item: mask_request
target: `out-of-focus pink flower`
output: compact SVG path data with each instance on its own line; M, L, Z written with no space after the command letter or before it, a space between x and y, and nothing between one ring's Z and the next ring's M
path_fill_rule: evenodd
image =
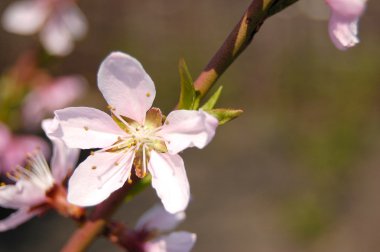
M51 163L51 171L43 155L40 151L36 151L28 157L28 163L26 168L19 166L12 172L8 173L8 178L14 181L14 184L4 185L0 185L0 206L6 208L17 209L17 211L6 218L0 221L0 231L5 231L14 228L51 207L59 205L59 210L65 211L62 208L62 198L65 198L65 193L62 188L61 183L72 169L79 155L79 151L74 149L69 149L58 139L52 137L54 151ZM56 125L53 121L44 121L44 128L48 136Z
M358 24L360 16L362 15L365 9L367 0L325 0L330 7L331 11L331 15L329 23L329 33L332 40L334 44L337 48L341 50L345 50L359 43L358 34Z
M53 112L53 111L67 106L83 95L86 89L86 83L84 79L78 76L68 76L66 77L60 77L45 85L37 86L29 93L25 99L22 110L23 120L25 127L32 129L39 127L42 120L46 115Z
M161 199L167 211L173 213L184 210L187 206L190 198L189 186L183 160L178 153L187 148L195 146L199 148L205 147L213 138L218 123L217 119L203 111L175 110L168 115L164 123L161 111L156 108L151 108L156 92L154 83L138 61L130 56L116 51L107 57L101 65L98 74L98 87L109 104L113 117L99 110L85 107L73 107L55 111L56 118L60 125L60 130L55 135L61 138L69 147L82 149L101 148L79 165L70 180L68 198L71 203L83 206L88 206L97 204L104 200L114 191L123 186L130 176L133 164L137 177L144 177L149 170L152 177L152 185Z
M196 240L196 234L183 231L173 232L168 234L168 232L176 228L185 218L185 212L179 212L175 214L168 213L161 205L156 205L156 206L147 211L138 221L134 231L125 233L120 239L120 243L129 251L148 252L190 252L194 245Z
M11 134L9 130L4 124L0 123L0 156L6 148L8 144L9 143L11 138Z
M49 155L49 147L47 143L41 138L36 136L30 135L12 135L9 130L4 124L0 123L0 172L3 173L10 171L19 165L23 165L25 161L27 153L29 153L39 148L44 155L47 156Z
M74 41L82 38L87 33L87 20L75 3L71 0L23 0L12 3L5 11L2 20L3 27L10 32L23 35L30 35L40 31L40 38L42 43L48 52L54 55L63 56L69 54L72 50L74 46Z

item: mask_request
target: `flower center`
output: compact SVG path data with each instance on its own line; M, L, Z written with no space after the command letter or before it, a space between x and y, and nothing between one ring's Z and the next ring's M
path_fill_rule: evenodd
M45 158L41 152L41 151L37 150L35 154L28 154L26 167L17 166L13 171L6 174L8 178L16 183L21 180L28 181L33 184L37 187L44 191L47 191L54 186L54 179L51 173L48 165Z
M134 155L135 155L133 163L136 176L141 178L145 177L150 157L150 152L153 150L162 153L168 152L165 140L157 133L161 128L162 122L161 111L153 110L153 112L148 111L147 115L146 122L142 125L130 119L120 116L114 115L114 119L121 129L122 129L128 134L123 137L119 137L118 141L105 151L117 152L122 151L134 151ZM152 113L156 114L152 121Z

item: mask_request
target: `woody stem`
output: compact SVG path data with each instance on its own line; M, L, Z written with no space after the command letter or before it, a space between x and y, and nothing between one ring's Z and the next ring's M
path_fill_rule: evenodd
M235 60L247 47L252 41L254 36L259 30L266 19L284 9L290 5L298 1L299 0L253 0L244 13L242 17L227 38L222 45L211 59L207 65L194 82L195 89L199 91L201 97L205 96L219 78Z

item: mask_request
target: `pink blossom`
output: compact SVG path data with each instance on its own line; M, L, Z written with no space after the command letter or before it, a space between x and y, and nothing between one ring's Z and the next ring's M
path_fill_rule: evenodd
M53 112L53 111L64 107L73 102L84 94L86 87L86 83L84 79L78 76L68 76L66 77L60 77L55 79L46 85L38 86L29 93L25 99L22 110L23 120L26 127L34 129L40 126L40 123L46 114Z
M98 86L109 105L113 117L99 110L85 107L73 107L55 111L56 118L60 125L60 130L54 134L61 138L69 147L85 149L102 148L91 155L76 169L69 182L69 189L68 198L71 203L83 206L88 206L98 204L123 185L130 177L133 165L135 173L138 177L144 177L149 170L152 177L152 184L167 210L172 213L184 210L188 204L190 195L188 182L183 160L177 153L187 148L195 146L199 148L205 147L213 138L218 123L217 119L203 111L175 110L168 115L164 123L160 109L151 108L156 92L154 83L138 61L130 56L119 52L115 52L108 56L101 65L98 74Z
M168 213L161 205L157 205L145 213L139 220L133 232L127 232L121 237L119 242L129 251L150 252L190 252L194 245L196 240L196 234L184 231L180 231L169 233L168 232L176 228L185 218L185 212L179 212L175 214Z
M40 31L40 39L43 45L50 54L62 56L69 54L72 50L74 46L74 41L82 38L87 33L87 21L83 14L74 2L70 0L22 0L13 3L6 9L2 19L3 26L7 31L23 35L30 35Z
M358 24L360 16L362 15L365 9L367 0L325 0L330 7L331 11L331 15L329 23L329 33L332 40L336 47L341 50L345 50L356 45L359 41L358 36Z
M19 165L23 165L28 152L31 152L37 148L39 148L44 155L47 156L49 155L49 148L46 142L42 138L32 135L13 135L9 130L4 124L0 123L0 171L4 173L13 169Z
M5 231L14 228L35 216L43 212L51 206L48 204L59 204L61 209L62 193L65 197L65 193L61 191L61 183L72 169L78 157L78 150L68 149L62 141L51 136L54 148L53 155L51 162L51 172L44 157L40 151L36 151L28 157L28 164L27 168L19 166L14 172L8 174L8 178L16 183L6 185L2 184L0 188L0 206L6 208L17 209L14 213L0 221L0 231ZM44 129L49 137L56 124L51 121L44 121ZM53 201L57 198L57 202Z

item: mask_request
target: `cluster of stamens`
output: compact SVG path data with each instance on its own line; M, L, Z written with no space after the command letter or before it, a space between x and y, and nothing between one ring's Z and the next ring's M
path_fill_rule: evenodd
M101 152L134 152L133 163L134 170L137 177L142 178L146 176L148 163L150 158L150 152L154 150L158 152L167 152L166 141L160 136L156 134L163 126L153 127L149 127L146 125L141 125L138 123L127 118L113 114L114 121L127 133L126 136L120 136L115 143L110 146L98 151ZM98 177L99 180L103 180L105 182L117 175L123 177L128 170L127 168L120 172L120 168L124 168L130 160L128 155L122 155L113 165L118 168L111 174L107 174L107 178L104 178L105 174L100 174ZM131 182L131 176L129 176L128 181ZM92 169L95 170L97 166L93 166ZM94 155L96 151L91 154ZM111 107L111 112L113 111Z
M45 158L38 148L33 154L27 154L26 164L25 168L19 165L14 169L10 172L6 173L7 178L16 183L21 180L28 181L30 182L39 188L43 190L49 190L54 184L54 178L53 178L50 170ZM5 183L1 183L1 186L5 186Z

